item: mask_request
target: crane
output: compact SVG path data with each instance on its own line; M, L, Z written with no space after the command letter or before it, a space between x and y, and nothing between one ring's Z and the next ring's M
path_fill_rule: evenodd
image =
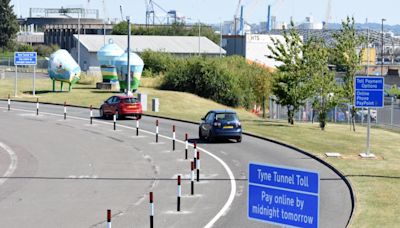
M332 11L331 2L332 4L331 0L327 0L327 5L325 17L324 29L327 29L329 21L330 21L331 17L331 9Z
M239 11L241 7L242 1L243 0L238 0L238 3L235 11L234 18L234 34L236 35L238 31L237 30L237 26L239 19Z
M123 14L123 8L121 4L120 7L120 11L121 21L124 21Z

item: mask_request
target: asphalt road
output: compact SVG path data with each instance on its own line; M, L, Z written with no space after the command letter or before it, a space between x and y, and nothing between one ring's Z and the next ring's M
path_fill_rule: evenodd
M12 102L12 111L7 111L7 103L0 100L0 171L3 177L0 181L0 210L2 227L105 227L107 209L112 209L112 219L113 227L149 227L149 205L148 192L154 192L155 218L155 227L256 227L275 227L247 219L247 171L249 162L263 163L315 170L320 173L320 227L345 227L351 215L352 205L350 192L344 181L334 172L319 162L293 150L273 143L245 135L241 144L225 141L210 144L199 142L198 146L201 151L201 181L195 184L195 196L190 196L190 162L184 159L184 144L176 143L176 151L172 151L172 136L172 125L176 125L177 139L183 139L186 132L192 140L197 139L198 125L160 119L160 142L155 144L155 118L145 116L140 122L140 137L135 136L136 121L127 119L119 121L115 132L111 121L95 120L93 125L89 124L89 110L69 107L67 120L63 120L63 107L40 104L40 116L35 115L36 104ZM176 174L181 174L184 179L182 185L182 212L176 213ZM193 149L189 148L189 158L193 157Z

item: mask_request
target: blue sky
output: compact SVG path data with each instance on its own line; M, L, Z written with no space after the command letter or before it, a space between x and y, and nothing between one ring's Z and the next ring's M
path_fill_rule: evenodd
M289 21L291 16L297 22L304 21L304 17L312 15L318 21L325 21L327 16L328 0L241 0L244 7L244 17L247 22L252 23L256 23L266 20L268 4L273 4L272 10L272 14L277 16L277 21ZM357 22L365 22L367 17L369 22L375 22L380 23L382 17L387 19L386 24L400 24L400 1L396 0L381 0L377 1L367 0L331 0L331 5L330 22L339 22L348 15L354 16ZM239 0L153 0L166 11L174 9L181 15L191 19L188 22L199 20L206 23L219 23L219 21L232 20L234 14L237 8ZM103 14L102 0L85 0L11 0L15 6L15 10L18 15L28 16L29 8L58 8L62 6L67 7L87 7L100 9L101 17ZM123 5L123 12L124 16L130 15L134 23L145 23L145 0L105 0L107 17L116 18L120 18L120 5ZM156 8L160 17L165 16L164 12Z

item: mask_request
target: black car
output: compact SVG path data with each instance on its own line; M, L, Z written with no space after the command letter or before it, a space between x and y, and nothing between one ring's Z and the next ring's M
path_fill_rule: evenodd
M199 138L203 140L206 139L209 141L213 141L214 139L219 138L236 139L238 143L242 141L242 129L240 121L235 111L229 110L212 110L207 113L205 117L203 117L199 127Z

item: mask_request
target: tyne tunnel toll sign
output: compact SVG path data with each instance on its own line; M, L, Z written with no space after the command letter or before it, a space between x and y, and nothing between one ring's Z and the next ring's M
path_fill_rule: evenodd
M384 104L384 77L373 77L361 76L357 76L354 83L355 89L355 97L354 102L356 108L382 108Z
M248 215L249 219L253 219L264 222L286 226L297 227L308 227L312 228L319 227L319 173L303 170L251 163L250 162L249 167L248 200Z
M35 52L15 52L14 55L14 65L18 66L19 65L37 65L37 53Z

